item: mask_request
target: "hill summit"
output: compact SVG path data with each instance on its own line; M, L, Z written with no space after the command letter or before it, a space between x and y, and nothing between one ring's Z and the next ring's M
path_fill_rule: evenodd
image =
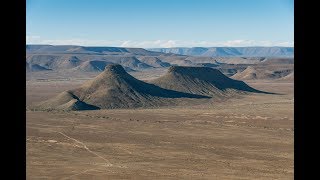
M163 88L188 93L208 96L212 97L219 96L227 96L231 95L235 93L256 92L261 92L249 86L242 81L234 80L226 76L222 73L219 70L207 67L192 67L174 66L169 68L168 72L163 76L150 82L156 85Z
M155 85L144 82L137 79L128 74L121 65L115 64L111 64L106 66L104 71L95 78L85 83L81 87L68 91L64 92L55 97L44 102L38 105L35 109L62 109L73 110L102 109L125 108L150 107L154 107L166 105L175 105L174 99L179 98L209 98L204 96L164 89Z

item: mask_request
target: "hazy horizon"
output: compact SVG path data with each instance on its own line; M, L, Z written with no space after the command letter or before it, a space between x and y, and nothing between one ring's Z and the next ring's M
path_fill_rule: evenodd
M191 47L193 46L186 47L188 46L180 47L154 47L156 48L150 47L130 47L114 46L110 45L106 46L100 45L97 46L93 45L86 45L68 44L56 44L58 45L50 44L30 44L26 43L26 45L41 45L46 46L44 45L55 46L75 46L92 47L111 47L128 48L139 48L148 49L165 48L242 48L259 47L273 47L290 48L294 48L294 46L197 46Z

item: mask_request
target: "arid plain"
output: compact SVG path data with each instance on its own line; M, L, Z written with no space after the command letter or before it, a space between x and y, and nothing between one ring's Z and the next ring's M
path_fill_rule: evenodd
M27 46L26 70L27 76L26 82L27 170L27 179L293 179L294 155L294 107L293 58L225 57L224 58L191 56L149 51L136 48L58 46ZM286 49L268 48L258 48L253 51L282 52ZM100 110L80 110L95 105ZM33 109L39 104L43 109ZM206 99L203 95L212 97Z
M293 82L287 82L260 81L246 82L252 87L266 91L280 93L276 95L266 94L253 94L223 102L187 107L179 107L148 109L105 110L58 112L37 112L27 111L27 179L293 179L294 146L293 137ZM80 85L84 79L60 81L27 81L27 105L42 101L63 91Z

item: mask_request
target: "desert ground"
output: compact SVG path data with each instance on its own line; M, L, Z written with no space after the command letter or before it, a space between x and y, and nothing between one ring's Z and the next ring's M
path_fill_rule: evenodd
M293 179L294 156L293 81L253 80L244 81L253 88L279 94L252 94L228 100L224 102L183 107L167 107L148 109L124 109L62 112L58 111L31 111L26 108L27 144L27 179ZM77 87L90 78L58 79L31 79L27 81L26 97L28 106L50 98L68 89ZM137 78L145 77L150 78L145 74L131 73ZM156 77L159 75L150 73Z

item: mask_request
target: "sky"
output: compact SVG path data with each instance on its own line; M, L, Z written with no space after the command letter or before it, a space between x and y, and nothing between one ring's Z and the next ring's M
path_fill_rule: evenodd
M108 46L154 48L185 47L201 47L230 46L234 47L245 46L281 46L294 47L294 6L293 0L26 0L26 38L27 44L77 45L88 46Z

